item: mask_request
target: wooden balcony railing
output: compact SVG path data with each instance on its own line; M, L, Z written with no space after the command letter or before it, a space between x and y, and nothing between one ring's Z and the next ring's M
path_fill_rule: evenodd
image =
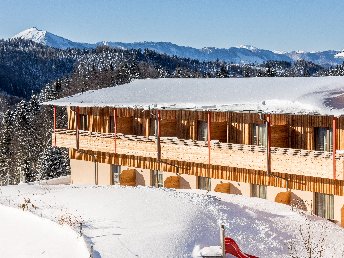
M333 178L333 167L332 152L327 152L297 149L271 147L271 172L276 172L303 175L327 178ZM211 156L211 164L260 170L266 170L266 148L261 146L225 143L221 143L217 141L212 141L210 146ZM161 149L161 158L163 159L184 161L208 164L208 142L179 139L175 137L161 137L160 141ZM116 143L116 149L117 153L122 154L156 158L157 156L157 145L155 137L149 137L130 135L117 134ZM99 133L84 131L79 131L79 149L114 153L115 147L115 135L110 133ZM77 149L77 139L75 130L68 130L58 129L53 137L53 142L56 135L56 145L60 147L72 148ZM344 155L340 154L336 154L336 167L337 179L343 180L344 159Z

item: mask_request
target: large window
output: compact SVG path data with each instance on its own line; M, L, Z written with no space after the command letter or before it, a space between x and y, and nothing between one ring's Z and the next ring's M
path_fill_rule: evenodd
M121 167L120 165L116 165L112 164L111 167L111 169L113 177L113 182L111 183L115 184L119 184L120 182L120 177Z
M114 116L109 116L109 131L110 133L114 133Z
M314 136L315 150L322 151L332 151L332 128L317 127L315 128L314 129Z
M87 115L81 114L79 116L79 130L83 130L87 131L88 129L88 122Z
M252 144L255 145L262 146L266 146L267 142L266 125L264 124L253 124L252 129Z
M153 170L152 173L152 186L159 187L157 188L162 187L164 186L163 183L163 172L157 170Z
M256 197L264 199L266 199L267 191L267 186L263 185L253 184L251 186L251 197Z
M200 189L210 191L211 189L211 179L208 177L204 177L198 176L198 189Z
M333 220L334 218L334 196L332 195L325 194L316 192L315 194L314 192L314 213L319 216L328 219Z
M198 121L197 126L198 136L198 140L201 141L207 141L208 137L208 123L205 121Z

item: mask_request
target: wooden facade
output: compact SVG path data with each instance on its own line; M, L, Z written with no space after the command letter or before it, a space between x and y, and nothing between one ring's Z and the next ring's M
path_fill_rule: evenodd
M98 162L132 167L208 177L247 183L283 187L292 189L344 196L344 155L315 150L315 140L317 128L323 128L332 129L334 125L335 150L344 150L344 117L325 116L306 114L270 114L266 115L252 112L236 112L209 110L160 110L159 128L162 139L161 148L161 160L157 160L157 145L154 137L149 137L155 134L156 110L146 110L130 108L116 108L116 131L118 135L114 137L114 108L106 107L102 108L92 107L69 107L68 112L68 131L56 131L57 146L70 148L70 158L80 160L91 161L96 157ZM271 162L271 174L267 173L266 152L266 146L253 146L255 125L264 125L268 120L269 124ZM210 147L204 139L203 145L198 141L199 131L199 125L205 122L210 124L210 140L214 141ZM87 125L79 135L77 124L76 114L83 115ZM212 152L211 165L207 161L208 151ZM117 151L113 151L116 137ZM138 142L134 137L140 137Z
M263 124L264 122L258 113L248 112L199 111L195 110L160 110L161 116L161 136L173 136L183 139L188 139L197 140L197 124L201 121L207 121L207 114L211 112L211 139L229 143L244 144L252 144L252 126L255 124ZM332 128L334 116L303 114L269 114L272 135L271 144L272 147L278 147L309 150L314 150L315 128ZM147 110L127 108L117 108L118 124L117 133L140 135L146 136L153 134L154 130L151 130L155 117L154 110ZM103 133L110 133L110 121L113 116L113 108L106 107L102 108L94 107L80 108L80 114L87 115L88 123L88 131ZM338 117L337 122L336 134L337 136L337 149L344 150L344 117ZM76 130L75 111L75 107L68 108L68 129Z

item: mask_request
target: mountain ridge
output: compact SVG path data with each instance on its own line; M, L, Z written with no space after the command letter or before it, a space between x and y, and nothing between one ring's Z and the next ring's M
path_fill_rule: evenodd
M218 60L230 63L243 64L255 63L260 64L267 61L279 61L294 62L302 59L325 67L338 65L343 62L341 51L333 50L329 50L314 52L298 51L284 52L261 49L248 45L242 45L238 47L222 48L211 47L195 48L187 46L182 46L169 42L156 42L148 41L128 43L121 42L103 41L95 43L87 43L75 42L65 38L56 35L47 31L37 29L36 27L32 27L15 35L10 39L19 38L29 40L52 47L62 49L72 48L85 49L95 48L99 46L106 46L124 49L147 49L172 56L173 55L184 58L196 59L202 61L214 61Z

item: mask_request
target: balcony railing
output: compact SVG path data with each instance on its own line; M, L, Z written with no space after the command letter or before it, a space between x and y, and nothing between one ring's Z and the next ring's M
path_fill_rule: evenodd
M327 178L333 178L333 161L331 152L327 152L297 149L271 147L271 171L276 172L303 175ZM267 162L266 148L262 146L224 143L216 141L211 141L210 151L211 155L210 162L213 165L218 165L244 168L260 170L266 170ZM179 139L175 137L160 137L161 159L175 160L208 164L209 160L208 143L204 141L198 141ZM121 154L157 158L157 145L155 136L146 137L142 136L117 134L116 141L116 153ZM111 153L115 153L115 135L112 133L100 133L84 131L79 131L79 149L105 152ZM56 145L60 147L73 148L77 148L77 138L75 130L68 130L60 129L56 131ZM336 169L337 179L343 180L344 154L336 154ZM53 133L53 143L55 138Z

